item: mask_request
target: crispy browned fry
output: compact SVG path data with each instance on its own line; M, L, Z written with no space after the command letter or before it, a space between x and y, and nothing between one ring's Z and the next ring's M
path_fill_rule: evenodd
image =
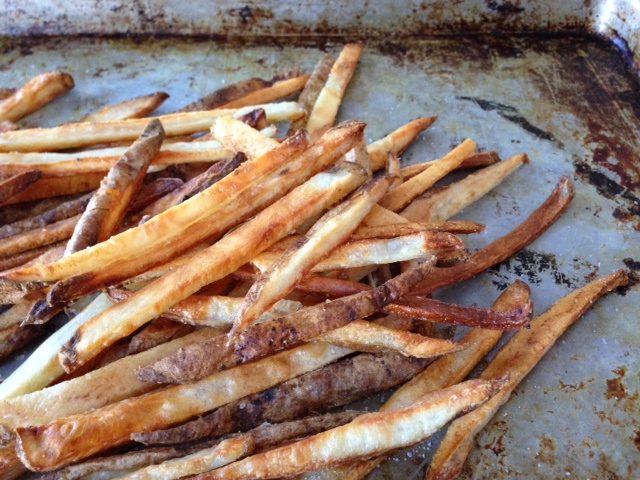
M217 120L211 133L226 147L237 152L242 152L250 158L256 158L264 155L271 150L277 147L278 143L277 141L264 135L253 128L237 119L228 117Z
M151 322L138 333L133 336L129 342L127 354L130 355L144 351L166 342L183 336L189 333L194 329L191 326L165 318L159 317Z
M49 198L19 205L11 205L3 207L0 207L0 224L4 225L16 222L37 215L53 208L67 201L71 200L76 197L58 197L54 198Z
M35 248L52 244L61 240L65 240L71 236L76 225L80 218L81 214L80 214L37 228L25 231L16 235L0 239L0 256L7 256L22 252L28 251Z
M419 134L430 127L436 121L437 117L425 117L419 118L408 123L395 130L385 137L370 144L367 149L371 165L373 171L385 168L389 152L397 156L403 153Z
M429 196L419 198L414 201L401 212L402 216L413 221L435 222L445 220L457 214L467 206L476 201L494 188L513 172L528 161L528 157L524 155L517 155L507 160L494 164L464 178Z
M108 105L84 117L81 122L97 122L145 117L158 108L169 96L169 94L161 91Z
M502 335L501 331L476 329L466 334L460 341L465 348L461 351L446 355L436 360L424 370L394 392L381 408L381 411L395 410L406 407L418 401L425 395L431 392L462 382L475 367L496 344ZM504 291L496 301L492 308L497 311L510 311L521 305L528 305L529 310L533 309L529 288L525 283L518 280ZM356 480L364 477L387 458L383 456L364 462L359 462L340 467L328 472L323 472L323 478L343 478L351 480Z
M52 72L36 76L14 92L11 95L0 101L0 121L5 120L15 121L21 119L46 105L74 87L74 81L72 76L66 73L60 72Z
M35 471L49 471L76 462L100 452L128 442L131 433L139 431L150 431L170 426L238 399L265 389L299 375L319 368L348 354L351 351L319 342L305 345L254 362L217 373L193 384L176 386L118 402L94 410L53 421L41 426L16 429L19 457L28 468Z
M28 261L19 267L15 267L17 268L30 267L28 266L39 264L44 264L52 262L62 258L66 244L65 240L52 244L42 248L42 252L36 257Z
M242 153L238 153L228 160L216 163L210 167L203 173L193 178L177 189L148 206L145 210L141 212L141 217L148 216L154 216L178 204L204 190L226 176L237 168L242 163L246 160L246 156Z
M475 435L484 428L502 405L508 400L513 390L529 373L563 333L590 308L595 301L605 294L628 283L627 275L621 270L610 275L596 280L560 299L547 311L533 320L531 328L517 333L498 353L480 376L485 379L491 379L506 375L510 375L507 383L494 398L484 406L476 411L466 415L451 424L431 463L427 476L428 480L442 480L456 478L461 471L468 455L472 448Z
M460 169L484 167L500 162L500 158L496 152L490 151L488 152L480 152L466 158L457 168ZM401 169L401 173L404 179L410 178L433 166L438 160L434 160L421 163L409 165Z
M306 117L310 114L315 103L320 93L326 82L335 60L332 54L327 53L319 60L299 96L298 101L306 113L306 116L293 122L289 131L290 135L300 129L306 128Z
M132 199L139 189L150 162L159 150L165 135L162 125L159 120L151 120L140 137L111 169L96 192L91 198L77 225L65 249L65 257L109 238L117 229L125 215Z
M321 133L327 128L333 125L337 116L338 111L347 88L354 73L363 50L363 45L352 43L345 45L332 66L330 72L324 85L318 95L309 113L306 128L312 135Z
M493 242L470 257L466 263L447 268L435 269L434 273L413 291L417 294L429 294L438 289L464 281L505 260L535 240L561 216L570 204L574 196L574 188L570 178L562 177L551 194L527 219L508 234Z
M89 193L68 201L66 201L43 212L9 224L3 225L0 229L0 238L4 238L19 234L25 231L36 229L82 213L89 201L93 193Z
M231 273L259 253L272 245L293 230L298 224L323 211L336 200L336 192L346 195L363 183L364 175L358 165L346 164L317 174L259 213L252 219L228 234L208 248L196 254L190 262L146 286L129 299L114 306L110 311L96 317L79 328L73 338L62 349L60 355L61 362L68 371L73 370L95 356L103 349L131 333L172 306L196 292L202 287ZM335 162L339 159L340 149L330 153L328 159ZM319 156L313 167L322 168ZM362 136L362 129L356 129L358 136Z
M0 331L0 360L5 359L28 344L32 340L44 333L42 329L35 326L27 326L15 325Z
M0 100L4 100L14 94L16 90L15 88L0 88Z
M380 412L364 414L349 424L323 432L291 444L249 457L222 468L197 476L197 480L213 479L276 478L285 477L374 455L417 443L434 433L460 413L472 409L488 400L505 384L504 380L472 380L427 395L419 402L406 408L390 412ZM367 442L356 442L355 438L366 438Z
M94 172L92 173L74 174L48 178L41 178L21 192L10 198L6 203L7 205L37 200L46 199L50 197L71 195L96 190L104 176L104 172Z
M128 213L137 212L145 208L179 188L183 186L184 182L180 178L166 177L161 177L142 185L139 192L132 201L128 209ZM127 222L130 220L127 217Z
M211 93L182 108L177 112L188 112L206 110L210 110L225 107L233 102L243 102L247 97L255 92L269 88L283 81L300 78L299 73L295 70L280 73L270 80L266 80L258 78L253 78L237 82L222 88ZM280 99L302 88L302 85L297 89L284 94ZM244 103L244 105L251 105L251 103Z
M127 140L133 140L140 136L150 119L142 118L103 122L84 122L68 124L57 127L26 129L0 134L0 152L25 151L29 152L40 151L52 151L70 148ZM204 111L177 113L155 117L160 120L168 136L172 136L208 130L217 118L228 116L241 116L256 108L264 109L269 122L297 119L305 113L296 102L280 102L241 108L217 109Z
M29 302L23 302L11 306L5 310L0 314L0 331L8 328L20 324L24 319L28 313L31 307Z
M23 476L27 471L26 467L21 463L16 454L15 449L15 444L14 440L0 446L0 477L6 480L12 480Z
M434 265L432 260L413 270L404 273L375 289L372 289L326 303L306 308L286 316L251 325L239 335L231 345L231 349L224 348L227 339L219 338L194 343L185 347L175 354L139 371L139 378L146 381L158 383L185 383L195 381L222 368L245 363L281 350L290 348L354 321L371 315L396 299L401 298L420 279L425 277Z
M208 415L170 429L146 433L137 433L131 437L136 441L148 444L168 444L189 442L211 437L217 437L232 432L249 430L265 422L276 423L341 406L393 387L408 380L421 371L429 362L428 360L405 357L395 353L373 354L367 353L350 357L270 388L264 391L230 403L221 407Z
M263 109L255 109L248 113L239 117L239 120L257 130L262 130L268 127L268 123L266 117L266 115ZM211 136L212 139L213 137L211 133L204 135L204 137ZM199 137L196 141L203 141Z
M300 238L281 255L279 259L268 268L260 279L254 283L246 296L239 316L230 334L230 339L251 324L265 311L291 291L299 280L309 272L320 260L345 241L358 226L374 204L379 201L393 182L393 177L384 176L367 183L345 201L322 216L306 234Z
M381 206L393 211L398 211L408 204L409 202L432 186L437 181L456 168L467 158L475 153L476 149L476 145L474 141L467 139L423 172L404 182L392 191L380 202Z
M1 133L18 130L19 126L16 124L8 120L3 120L5 121L0 121L0 133Z
M37 170L27 171L28 172L19 173L1 181L0 182L0 205L7 204L10 199L25 190L42 177L42 172Z
M0 259L0 272L14 268L19 267L27 266L27 263L37 259L52 249L62 245L62 250L64 250L64 242L59 242L53 244L40 247L16 254L13 254L7 257Z
M479 233L484 231L485 225L476 222L461 220L456 221L449 221L426 223L411 222L409 223L394 223L377 226L362 226L351 235L350 240L353 241L368 238L392 238L419 232L428 231L446 232L458 234L466 234Z
M301 90L306 83L308 77L306 74L284 79L280 79L271 85L254 91L242 97L236 99L224 104L223 108L238 108L253 105L263 104L285 98Z

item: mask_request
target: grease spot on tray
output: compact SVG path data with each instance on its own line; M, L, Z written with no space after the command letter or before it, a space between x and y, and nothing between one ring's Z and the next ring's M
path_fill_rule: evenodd
M560 271L555 254L538 252L528 249L523 249L515 255L498 266L494 267L490 270L494 278L491 282L501 290L505 289L509 283L509 274L514 274L531 284L537 285L541 283L544 277L551 274L556 284L568 287L573 288L579 283L578 279L572 278ZM579 262L575 258L574 263Z

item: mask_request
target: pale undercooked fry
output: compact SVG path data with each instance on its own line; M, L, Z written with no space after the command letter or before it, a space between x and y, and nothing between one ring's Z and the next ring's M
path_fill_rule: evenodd
M30 470L43 471L52 470L83 459L102 451L128 442L131 432L148 431L169 426L237 399L265 389L296 376L318 368L347 354L351 351L323 343L313 343L274 355L250 364L219 372L193 384L176 386L167 389L126 400L84 413L53 421L43 426L17 428L18 456Z
M345 166L319 173L259 213L255 217L221 239L210 247L196 254L190 262L146 286L129 299L114 306L110 311L91 320L77 330L73 338L61 349L60 360L67 371L73 370L119 339L131 333L153 318L206 285L231 273L250 259L279 240L306 219L323 211L330 205L327 201L335 199L335 191L341 191L345 196L364 182L363 174Z
M289 132L291 134L300 129L305 128L306 124L306 119L310 113L320 93L326 82L335 60L332 54L327 53L317 63L312 73L307 80L299 96L298 101L306 113L305 117L292 122Z
M629 282L627 276L622 270L596 280L560 299L547 311L532 321L531 329L520 331L502 348L480 376L484 379L491 379L509 374L509 381L483 408L462 417L451 424L444 439L436 452L426 478L432 480L454 479L461 472L467 457L473 446L474 437L488 423L498 410L509 398L512 391L527 375L566 330L587 311L594 302L603 295Z
M68 201L66 201L43 212L12 223L7 224L0 227L0 238L6 238L30 230L39 228L79 214L83 212L93 193L89 193Z
M507 160L494 164L466 177L461 180L450 185L444 189L426 197L417 199L402 211L401 215L412 221L435 222L448 219L460 212L467 206L476 201L494 188L509 175L528 161L528 157L524 155L517 155Z
M159 317L148 324L139 332L134 335L129 342L126 355L130 355L144 351L169 341L173 339L181 337L194 330L191 326L162 317Z
M65 257L109 238L116 230L126 213L132 199L139 189L151 160L158 152L164 138L164 130L159 120L151 120L139 138L112 168L102 181L99 188L93 195L77 224L65 250Z
M379 201L393 182L393 178L385 176L370 182L362 187L343 203L328 212L316 222L306 235L299 239L270 266L259 280L253 284L246 296L239 316L231 332L231 337L251 324L265 311L277 301L285 297L302 277L321 259L339 245L344 242L357 227L373 205Z
M27 325L27 326L15 325L0 331L0 360L5 359L28 344L31 340L44 333L39 327Z
M574 196L574 188L570 178L562 177L549 197L522 223L508 234L490 244L471 256L466 263L447 268L436 268L431 276L420 284L413 292L419 294L428 294L438 289L461 282L478 274L490 267L505 260L535 240L561 216L570 204Z
M286 316L251 325L236 338L232 338L231 350L224 348L225 339L219 338L194 343L140 371L138 376L144 380L159 383L184 383L197 380L222 368L244 363L315 338L326 332L345 325L351 321L371 315L389 303L403 296L420 278L424 278L433 267L433 260L411 271L404 273L375 289L368 290L330 302L306 308Z
M396 390L379 410L384 411L395 410L406 407L418 401L425 395L436 390L450 386L463 381L475 367L496 344L502 335L501 331L476 329L466 334L460 341L465 348L461 351L445 355L432 363L423 371ZM493 305L492 309L498 311L508 311L526 303L531 311L533 306L531 302L529 286L518 280L504 291ZM387 458L383 456L371 460L349 464L329 471L321 471L321 478L340 478L351 480L358 480L364 477Z
M480 152L466 158L458 167L459 169L485 167L500 162L500 158L496 152L491 151L489 152ZM401 169L402 178L407 179L412 177L431 167L436 164L439 160L434 160L406 166Z
M213 329L202 329L188 335L157 346L143 352L127 356L85 374L43 389L5 399L0 401L0 423L3 427L14 429L20 426L39 425L61 418L84 412L153 390L155 385L139 381L136 376L136 370L176 351L183 346L198 339L209 338L221 333Z
M279 97L272 97L273 101L287 96L302 88L306 80L306 76L300 76L297 71L293 70L276 75L270 80L266 80L258 78L253 78L237 82L222 88L211 93L182 108L177 112L186 112L217 109L218 108L226 108L233 103L239 103L241 106L252 105L246 101L251 98L249 96L260 91L265 92L273 92L273 90L267 90L271 87L281 85L275 89L282 88L283 82L294 79L293 83L284 83L284 85L288 85L290 90L286 90L280 93ZM258 95L264 95L264 93L258 93ZM300 86L297 82L301 82Z
M142 432L131 436L136 441L149 444L169 444L194 441L206 438L214 438L232 432L249 430L265 422L277 423L344 405L395 386L408 380L424 369L429 360L405 357L394 353L374 354L366 353L347 358L326 366L260 392L227 404L207 415L174 428L146 433Z
M79 314L50 336L6 379L0 385L0 399L7 399L38 390L45 387L62 375L64 371L60 365L57 358L60 346L70 338L77 327L99 312L104 310L112 304L105 295L100 295L87 307Z
M420 133L427 129L436 121L437 117L426 117L414 120L400 127L385 137L370 144L367 148L368 153L372 170L376 171L385 167L389 152L399 157Z
M397 411L364 414L349 424L341 426L285 446L252 456L211 472L197 476L197 480L212 479L278 478L295 475L308 471L378 454L417 443L435 432L461 412L475 407L485 402L504 385L504 381L472 380L426 395L421 402Z
M0 205L6 204L10 199L26 189L42 177L42 172L37 170L33 170L27 172L19 173L4 180L0 181Z
M77 215L40 227L35 228L6 238L0 239L0 256L6 256L30 250L39 247L49 245L58 241L68 239L72 234L82 214Z
M0 101L0 121L8 120L13 121L21 119L46 105L74 87L74 81L70 74L60 72L52 72L36 76L4 99Z
M306 127L310 134L322 133L324 129L331 127L334 123L341 103L347 88L354 73L363 50L362 44L348 44L345 45L332 66L330 72L324 85L318 95L315 102L308 115Z
M381 206L393 211L398 211L408 204L409 202L429 188L437 181L456 168L467 158L475 153L476 149L476 145L474 141L467 139L430 167L421 173L406 181L392 191L380 202Z
M161 91L150 94L137 97L131 99L108 105L82 118L81 122L98 122L146 117L160 106L170 95Z
M36 200L46 199L50 197L72 195L95 190L99 185L104 176L104 172L94 172L90 173L74 174L48 178L41 178L21 192L15 195L6 201L7 205Z
M141 134L150 119L143 118L103 122L85 122L69 124L52 128L26 129L0 134L0 151L4 152L19 151L41 151L58 150L88 145L135 139ZM305 113L296 102L281 102L247 107L170 114L156 117L161 121L167 135L172 136L207 130L211 127L216 118L227 116L241 116L257 108L264 109L269 122L297 119Z

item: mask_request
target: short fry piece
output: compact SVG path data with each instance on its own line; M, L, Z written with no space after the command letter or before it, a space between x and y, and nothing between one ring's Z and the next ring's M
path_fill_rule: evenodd
M42 177L42 172L35 170L19 173L5 180L0 181L0 205L7 203L7 201L19 193L27 189L32 184Z
M467 139L432 166L423 172L406 181L389 193L381 202L381 206L393 211L398 211L408 204L409 202L432 186L437 181L456 168L467 158L474 154L476 150L476 145L474 141Z
M137 97L106 106L84 117L81 122L98 122L129 119L146 117L160 106L170 96L165 92L157 92Z
M33 78L20 88L4 99L0 101L0 121L8 120L15 121L25 117L54 100L74 87L74 81L72 76L66 73L60 72L52 72L39 75Z
M509 380L495 396L481 408L460 418L451 424L444 439L436 452L426 478L432 480L454 479L461 472L467 457L472 448L475 435L484 428L502 405L508 400L512 391L529 373L563 333L590 308L593 303L603 295L629 282L627 276L623 271L619 271L594 281L562 298L543 314L533 320L531 328L517 333L498 353L480 376L484 379L490 379L509 374Z
M466 158L458 167L458 169L486 167L500 162L500 158L496 152L490 151L488 152L480 152ZM401 169L402 178L406 179L410 178L420 173L436 164L439 160L434 160L406 166Z

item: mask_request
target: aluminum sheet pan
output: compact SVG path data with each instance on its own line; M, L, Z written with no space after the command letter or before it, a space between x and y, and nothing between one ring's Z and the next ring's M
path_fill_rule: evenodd
M577 195L569 211L539 240L507 262L473 280L439 294L439 298L488 307L503 287L518 277L532 286L536 313L540 313L561 296L597 276L621 268L640 269L640 88L616 49L593 38L566 36L544 37L526 36L472 37L458 36L369 43L347 95L339 117L367 120L367 139L374 140L401 124L420 115L438 115L439 120L402 159L407 163L436 158L469 136L484 149L495 149L504 157L526 151L533 161L459 217L487 223L486 233L468 238L471 248L478 248L512 229L545 198L561 175L569 175L576 181ZM464 478L574 478L623 479L640 478L640 335L638 327L639 290L637 286L604 298L557 343L478 438ZM80 116L103 104L162 89L172 94L160 111L170 111L223 84L251 76L267 76L296 64L310 70L324 50L336 50L339 44L320 39L305 41L293 38L265 46L187 39L21 38L0 42L0 87L17 85L39 72L55 69L69 70L76 79L76 88L61 100L29 118L24 125L54 125ZM437 438L398 454L372 474L372 478L421 478ZM365 401L366 408L375 409L387 394Z

